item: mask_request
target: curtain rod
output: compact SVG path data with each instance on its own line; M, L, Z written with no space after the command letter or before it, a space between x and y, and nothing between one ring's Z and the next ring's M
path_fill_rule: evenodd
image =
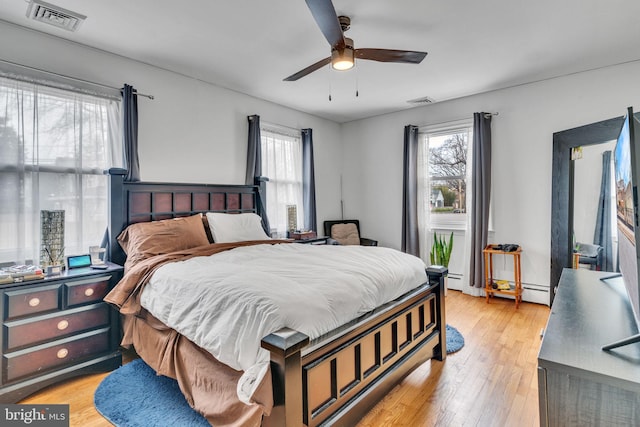
M484 112L485 119L493 116L498 116L499 114L499 112ZM454 120L451 120L452 122L466 120L473 119L473 112L471 116L458 119Z
M295 137L299 137L301 133L301 129L293 128L288 126L271 123L266 121L262 121L260 126L268 130L282 135Z
M435 132L448 131L453 127L465 125L470 125L473 121L473 115L448 121L429 124L417 125L419 132ZM485 119L493 116L497 116L500 114L497 112L484 112Z
M30 70L70 80L86 84L98 86L109 89L121 91L123 89L111 86L86 80L53 72L29 66L24 65L1 59L0 58L0 62L5 64ZM139 96L145 97L149 99L154 100L155 99L153 95L143 94L134 89L134 92Z
M436 123L433 125L437 125L441 124L445 125L451 123L460 122L469 120L473 120L473 113L469 116L465 117L446 121L447 122ZM485 118L488 118L494 116L498 116L500 112L484 112ZM428 126L430 125L425 125Z
M442 122L444 123L457 122L465 120L472 120L473 118L473 113L469 116L465 117L447 121L448 122ZM494 116L498 116L499 114L499 112L484 112L485 118L488 118Z

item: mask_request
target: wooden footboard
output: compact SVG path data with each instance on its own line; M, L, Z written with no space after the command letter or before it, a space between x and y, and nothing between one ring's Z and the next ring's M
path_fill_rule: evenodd
M263 426L320 426L324 425L353 426L392 388L413 369L432 357L442 361L446 356L444 289L444 276L448 273L445 267L428 267L427 272L429 281L417 289L361 318L311 342L306 335L289 329L283 329L264 338L261 346L271 352L271 364L274 387L274 406L271 416L264 419Z

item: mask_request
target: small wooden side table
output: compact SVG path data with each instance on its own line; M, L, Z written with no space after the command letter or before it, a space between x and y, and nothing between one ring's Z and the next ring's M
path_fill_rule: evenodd
M497 249L495 245L488 245L483 249L485 269L485 290L487 303L489 303L489 299L496 294L502 294L514 296L515 301L515 307L517 309L522 300L521 262L521 257L522 249L519 245L516 250L508 252L500 249ZM504 255L511 255L514 259L514 281L509 290L494 289L493 286L494 279L493 274L493 254Z

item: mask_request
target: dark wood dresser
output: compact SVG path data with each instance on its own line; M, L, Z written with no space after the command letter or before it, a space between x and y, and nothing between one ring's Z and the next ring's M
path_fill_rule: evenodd
M540 426L640 426L640 343L604 352L602 346L638 333L629 299L621 278L602 280L599 279L613 274L582 269L563 269L538 358Z
M0 378L0 403L14 403L38 390L56 382L82 374L109 371L121 365L122 359L119 349L120 329L118 313L102 300L122 276L123 267L110 263L106 270L96 270L88 267L69 270L60 275L39 280L0 285L2 332L0 336L0 344L2 359L2 374Z

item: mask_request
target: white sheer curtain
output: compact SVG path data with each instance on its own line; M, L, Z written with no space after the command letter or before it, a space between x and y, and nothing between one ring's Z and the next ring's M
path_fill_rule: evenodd
M123 161L120 103L117 99L111 99L58 89L38 84L0 77L0 263L40 263L40 210L65 210L65 255L87 253L90 245L100 245L106 228L108 211L107 180L103 171L112 167L122 167Z
M296 205L297 213L297 225L299 230L304 227L302 177L302 162L301 133L293 129L281 128L273 125L263 124L261 130L262 170L262 175L269 178L266 188L267 202L267 213L272 233L277 232L279 236L284 236L287 230L287 205Z
M431 193L429 175L429 156L427 135L420 132L419 137L418 151L417 182L418 187L417 196L419 240L420 256L428 265L430 262L430 253L433 240L433 230L431 226L430 211L430 195Z

